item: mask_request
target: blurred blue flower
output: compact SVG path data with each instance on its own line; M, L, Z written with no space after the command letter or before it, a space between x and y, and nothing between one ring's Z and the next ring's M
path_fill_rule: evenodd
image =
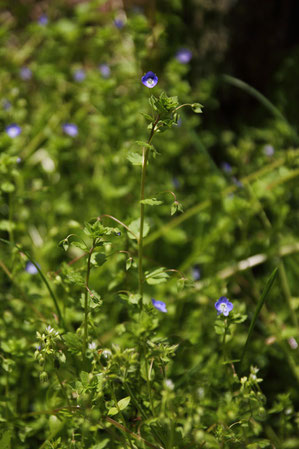
M116 28L120 29L124 27L124 21L120 18L115 18L114 20L114 24L116 27Z
M84 70L82 69L78 69L74 72L73 76L74 80L78 82L81 82L85 80L86 76L86 74Z
M62 125L62 128L65 134L69 135L69 136L73 137L77 136L78 133L78 129L76 125L72 123L66 123Z
M47 25L48 23L48 18L46 14L43 14L39 17L38 22L39 24L43 26Z
M8 100L4 99L2 102L3 109L5 110L9 110L11 108L11 104Z
M173 177L172 179L172 183L174 187L174 188L178 189L180 187L180 183L177 177Z
M99 65L99 69L101 73L104 78L109 78L111 71L110 67L105 63L103 63Z
M17 162L16 160L17 164L20 164L22 161L21 157L17 157Z
M224 161L221 165L222 170L226 173L231 173L232 171L232 167L229 163L225 161L225 163Z
M264 150L263 150L265 155L270 157L271 156L275 155L274 154L274 150L275 151L273 146L271 145L266 145L264 146Z
M201 276L201 272L199 267L198 265L194 265L192 269L192 276L195 281L196 281L200 280Z
M234 176L232 178L233 183L238 187L241 188L243 188L243 183Z
M9 137L14 138L18 136L21 132L21 127L14 123L9 125L6 128L6 133L7 133Z
M185 64L189 63L192 58L192 51L187 48L182 48L178 50L176 54L176 58L180 63Z
M31 79L32 77L32 71L27 67L22 67L20 70L20 75L21 79L27 81Z
M30 261L28 262L27 263L25 269L26 273L27 271L28 273L33 275L38 273L38 270L36 266ZM39 266L38 263L37 265Z
M227 298L223 296L224 297L220 297L218 301L215 303L215 307L217 311L217 315L221 314L221 312L224 316L228 316L230 311L233 309L233 305Z
M151 71L149 71L143 76L141 80L144 85L149 88L151 88L155 87L158 82L158 78L156 74Z
M164 302L155 300L153 297L152 300L151 300L154 307L158 310L164 313L168 313L167 312L166 304Z

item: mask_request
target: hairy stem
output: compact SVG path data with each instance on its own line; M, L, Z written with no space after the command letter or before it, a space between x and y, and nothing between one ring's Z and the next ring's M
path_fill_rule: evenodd
M143 241L144 219L144 205L141 201L144 200L144 194L146 174L146 169L149 153L149 147L143 147L142 164L141 179L140 194L140 224L138 246L138 290L141 297L141 308L143 301L143 281L144 283L143 274L143 269L142 265L143 257ZM158 115L154 123L153 123L149 138L147 143L150 144L154 135L156 127L160 117Z
M93 252L95 248L95 240L93 240L93 242L92 246L89 251L87 263L86 279L84 305L84 331L83 342L83 346L82 350L83 360L85 359L87 342L88 334L88 306L89 284L89 280L91 265L91 257Z

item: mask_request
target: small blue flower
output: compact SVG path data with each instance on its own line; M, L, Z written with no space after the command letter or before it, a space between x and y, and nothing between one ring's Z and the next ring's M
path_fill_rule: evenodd
M227 162L223 162L221 165L222 170L226 173L231 173L232 171L232 166Z
M180 182L177 177L173 177L172 179L172 183L174 187L174 188L179 189L180 187Z
M111 71L110 67L105 63L103 63L99 65L99 69L104 79L105 78L109 78Z
M263 150L265 155L270 157L274 155L274 149L272 145L266 145L264 146L264 150Z
M85 80L86 76L86 74L84 70L82 69L78 69L74 72L73 76L74 80L78 82L81 82Z
M238 187L241 188L243 188L243 183L234 176L232 178L233 183Z
M115 28L122 29L124 26L124 21L120 18L115 18L114 21L114 25L117 27Z
M20 164L22 161L21 157L17 157L17 161L16 159L17 164Z
M11 108L11 104L8 100L4 99L2 102L3 109L7 111L8 110Z
M31 79L32 77L32 71L27 67L22 67L20 70L20 75L21 79L27 81Z
M151 300L154 307L161 312L166 313L167 313L167 311L166 304L164 302L155 300L153 297L152 300Z
M9 137L14 138L18 136L21 132L21 127L14 123L9 125L6 128L6 133L7 133Z
M195 281L196 281L200 280L201 276L201 273L198 265L194 265L192 269L192 276L194 280Z
M227 298L223 296L224 297L220 297L218 301L215 303L215 307L217 311L217 315L221 314L221 312L224 316L228 316L230 311L233 309L233 305Z
M38 273L38 269L37 268L33 263L29 261L30 262L27 262L25 269L25 271L29 273L30 274L34 275Z
M44 26L48 24L48 18L46 14L42 14L39 18L38 21L39 25L40 25Z
M176 58L180 63L185 64L189 63L192 58L192 51L187 48L182 48L178 50L176 54Z
M76 125L72 123L66 123L62 125L62 128L65 134L69 135L69 136L73 137L77 136L78 133L78 129Z
M144 85L149 88L151 88L155 87L158 82L158 78L156 74L151 71L149 71L143 76L141 80Z

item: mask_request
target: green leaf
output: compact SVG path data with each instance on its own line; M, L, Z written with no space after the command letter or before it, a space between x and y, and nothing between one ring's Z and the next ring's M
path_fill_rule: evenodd
M140 219L138 218L130 223L129 228L135 235L139 237L140 221ZM143 237L144 237L149 234L150 227L146 219L144 222L143 233ZM128 237L131 239L135 239L135 237L130 233L128 233Z
M165 268L163 267L161 267L152 271L146 271L145 274L145 278L146 282L150 285L156 285L161 283L166 282L169 277L169 275L165 272Z
M156 198L152 198L150 199L145 199L140 201L140 203L147 205L154 206L160 205L163 204L163 201L157 200Z
M148 114L141 112L141 115L147 120L151 122L154 122L154 118L152 117Z
M110 441L110 440L106 438L106 439L103 440L99 443L91 447L90 449L104 449Z
M12 434L11 430L6 430L3 434L0 441L0 448L3 449L11 449L11 442Z
M84 251L88 251L88 249L85 243L81 241L73 241L69 244L72 246L77 247L83 250Z
M89 293L90 298L93 303L97 306L100 306L102 303L101 297L96 291L92 290L90 290Z
M264 304L267 297L271 289L277 274L278 268L276 267L273 271L269 279L268 280L256 307L254 315L250 325L247 337L242 353L240 360L241 366L246 352L251 335L261 309Z
M199 103L194 103L191 105L193 112L198 113L202 113L202 111L203 105L202 105Z
M121 411L125 409L128 405L130 403L130 399L131 399L129 396L124 398L119 401L118 402L118 406Z
M80 338L77 334L70 332L67 333L63 335L63 339L65 342L70 352L76 353L80 352L82 347L82 343Z
M83 371L81 371L80 374L80 378L83 386L86 387L88 386L89 382L89 374L87 372Z
M7 181L1 184L1 186L2 191L3 191L7 193L10 193L14 191L15 189L15 188L14 184L11 183Z
M103 253L101 253L97 252L94 257L95 262L98 267L102 266L107 260L106 255Z
M108 415L112 416L117 414L118 412L119 414L119 410L115 407L113 407L109 409L108 414Z
M131 257L127 259L126 262L126 269L127 271L131 268L133 260L133 258Z
M129 152L127 156L127 159L134 165L142 166L143 158L141 154L134 152Z
M58 246L63 248L66 252L67 251L69 247L69 243L67 239L64 239L60 241L58 245Z
M138 293L129 293L127 294L119 294L120 297L126 301L132 304L138 304L141 298L140 294Z
M154 149L153 145L146 143L148 142L140 141L135 141L136 144L142 147L145 147L150 149Z
M173 215L178 211L182 212L183 214L183 208L181 203L177 201L174 201L174 202L171 207L171 215Z

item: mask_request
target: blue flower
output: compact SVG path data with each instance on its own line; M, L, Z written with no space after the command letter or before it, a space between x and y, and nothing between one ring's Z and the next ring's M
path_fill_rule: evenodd
M120 18L115 18L114 20L114 24L116 27L116 28L120 29L124 27L124 21Z
M234 176L232 178L233 183L238 187L241 188L243 188L243 183Z
M80 82L84 81L86 77L86 74L84 70L83 69L79 69L74 72L73 77L75 81Z
M224 297L220 297L218 301L215 303L215 307L218 315L222 313L224 316L228 316L230 311L233 309L233 305L227 298L223 296Z
M176 54L176 58L180 63L185 64L189 63L192 58L192 51L187 48L182 48L178 50Z
M78 129L76 125L72 123L66 123L62 125L62 128L65 134L69 135L69 136L73 137L77 136L78 133Z
M39 25L40 25L44 26L48 24L48 18L46 14L42 14L39 18L38 21Z
M33 263L29 261L30 262L27 262L25 269L25 271L29 273L30 274L34 275L38 273L38 269L37 268Z
M4 99L2 102L3 109L7 111L8 110L11 108L11 104L8 100Z
M195 281L196 281L200 280L201 276L201 273L198 265L194 265L194 267L192 269L192 276Z
M104 78L109 78L111 71L110 67L107 64L103 63L99 65L99 69L101 73Z
M154 307L161 312L166 313L167 313L167 311L166 304L164 302L155 300L153 297L152 300L151 300Z
M264 148L264 154L268 156L269 156L269 157L274 155L274 149L272 145L265 145Z
M158 78L156 74L151 71L149 71L143 76L141 80L144 85L149 88L151 88L155 87L158 82Z
M27 67L22 67L20 70L20 75L21 79L27 81L31 79L32 77L32 71Z
M18 136L21 132L21 127L14 123L9 125L6 128L6 133L7 133L9 137L14 138Z
M227 162L223 162L221 165L222 170L227 173L231 173L232 171L232 166Z
M179 189L180 187L180 182L177 177L173 177L172 179L172 183L174 187L174 188Z

